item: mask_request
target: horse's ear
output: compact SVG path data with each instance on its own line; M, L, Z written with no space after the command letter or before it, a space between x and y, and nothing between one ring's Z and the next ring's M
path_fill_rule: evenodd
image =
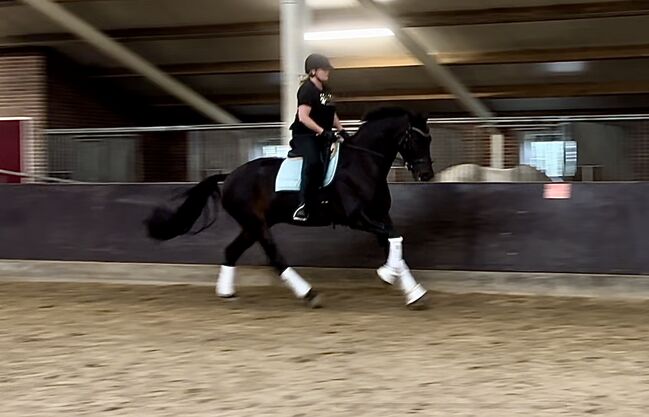
M413 119L414 123L419 125L423 127L423 126L427 125L427 121L429 117L429 113L425 112L420 112L422 113L417 113L415 114Z

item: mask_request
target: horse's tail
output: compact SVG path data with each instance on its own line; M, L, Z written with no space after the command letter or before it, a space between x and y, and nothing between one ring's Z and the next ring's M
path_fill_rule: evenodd
M198 184L182 194L186 199L175 211L165 207L157 206L145 221L148 231L149 237L158 240L168 240L181 235L188 233L208 204L210 198L213 198L215 203L220 199L221 195L218 183L221 178L216 174L205 179ZM216 219L197 230L194 234L201 232L213 224Z

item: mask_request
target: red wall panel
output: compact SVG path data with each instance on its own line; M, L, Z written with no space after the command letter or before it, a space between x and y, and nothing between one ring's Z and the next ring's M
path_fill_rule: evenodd
M22 167L21 160L21 122L17 120L0 120L0 169L15 171L21 171ZM21 178L0 173L0 183L19 183Z

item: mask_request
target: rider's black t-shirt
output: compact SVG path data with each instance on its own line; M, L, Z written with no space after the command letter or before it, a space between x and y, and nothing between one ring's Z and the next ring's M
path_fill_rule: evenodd
M321 127L325 130L331 130L333 127L335 108L332 102L332 97L330 93L325 90L321 91L310 80L306 80L300 87L297 94L298 106L303 105L307 105L311 107L310 117ZM290 128L294 134L314 134L314 132L299 121L297 113L295 119Z

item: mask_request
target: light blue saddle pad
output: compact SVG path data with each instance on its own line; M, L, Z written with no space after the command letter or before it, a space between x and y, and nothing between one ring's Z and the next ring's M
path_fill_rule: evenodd
M303 161L303 157L297 157L295 158L289 158L285 159L280 168L276 178L275 191L299 191L301 182L301 173ZM336 170L339 158L340 143L335 143L334 148L330 155L330 159L323 183L323 187L330 185L333 180Z

